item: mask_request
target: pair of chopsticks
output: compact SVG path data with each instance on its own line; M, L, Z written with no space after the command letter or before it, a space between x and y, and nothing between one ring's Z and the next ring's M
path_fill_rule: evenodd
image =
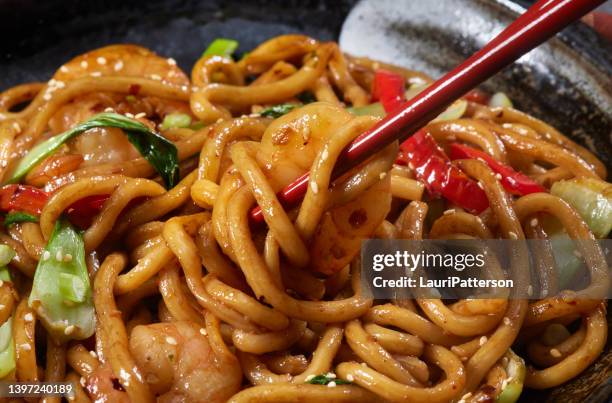
M393 113L388 115L376 125L359 136L344 149L337 161L332 178L337 178L396 140L403 141L438 115L454 101L502 69L599 5L606 0L539 0L490 42L454 69L436 81ZM305 173L276 195L280 202L287 207L295 206L304 196L308 187L309 173ZM250 219L253 224L261 223L264 218L260 207L254 207L250 213Z

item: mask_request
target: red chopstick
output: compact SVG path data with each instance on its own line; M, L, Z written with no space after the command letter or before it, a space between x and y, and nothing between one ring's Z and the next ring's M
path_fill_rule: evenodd
M605 1L606 0L539 0L504 30L487 44L457 67L435 82L415 97L408 101L396 112L387 116L371 129L363 133L347 146L337 160L332 176L336 178L394 141L403 141L438 115L454 101L505 67ZM308 188L309 174L307 172L277 194L280 202L287 207L295 206L304 196ZM254 207L250 213L251 223L256 224L263 222L264 218L260 207Z

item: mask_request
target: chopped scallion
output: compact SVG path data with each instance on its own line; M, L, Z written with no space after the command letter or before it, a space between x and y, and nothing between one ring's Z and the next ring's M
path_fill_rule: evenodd
M160 127L161 130L167 130L173 128L185 128L190 127L192 121L191 117L187 114L179 113L172 113L165 116L163 121Z
M219 56L230 57L235 51L238 47L239 43L235 40L223 38L217 38L207 48L202 55L202 57L215 55Z

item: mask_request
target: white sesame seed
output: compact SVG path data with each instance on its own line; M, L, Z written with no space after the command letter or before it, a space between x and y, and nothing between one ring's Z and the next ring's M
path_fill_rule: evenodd
M305 379L306 382L308 382L315 378L315 375L311 374L312 375L308 375Z
M379 179L382 180L387 176L387 172L381 172L379 176Z
M65 254L63 260L64 262L68 262L72 261L73 258L71 254Z
M551 350L550 348L550 355L553 357L558 358L562 356L561 352L557 349L556 348L552 348Z
M97 71L95 72L90 73L90 76L95 77L99 77L101 76L101 72Z
M32 314L33 313L28 313L24 315L24 320L27 322L31 322L35 319L34 318Z
M20 132L21 131L21 127L18 122L13 122L13 125L12 125L14 129L18 132Z
M48 251L44 251L42 255L42 260L45 261L49 260L51 256L50 252Z
M61 262L63 259L63 254L61 249L57 251L55 257L57 261Z
M346 378L349 382L353 382L354 380L354 376L352 374L348 374L346 377Z
M93 351L89 351L89 354L94 358L98 358L97 354L96 352L92 350Z
M328 383L327 386L328 387L332 388L335 387L336 387L336 382L332 381Z
M79 382L83 388L84 387L86 386L86 381L84 377L81 377L79 381Z
M137 118L137 119L146 117L146 113L144 112L142 112L137 114L133 117Z
M207 332L205 328L200 328L199 332L204 336L207 336Z
M177 64L176 60L172 58L168 58L167 61L168 64L172 66L175 66Z
M0 310L4 309L6 306L4 304L0 304Z
M511 322L510 318L506 317L504 317L503 320L503 324L506 325L510 325L511 323Z
M511 239L518 239L518 237L516 233L512 231L511 230L508 234Z
M83 68L84 69L88 68L88 62L86 61L81 61L80 65L82 69Z
M480 181L478 181L477 184L481 189L484 189L484 186L482 182Z
M532 227L536 227L538 224L538 220L537 218L533 218L532 220L531 218L530 224Z
M98 57L96 60L98 64L103 65L105 65L107 62L106 58L102 57Z
M124 65L124 64L122 60L118 60L115 64L114 66L114 70L117 71L121 71Z
M366 367L368 366L366 362L362 362L361 365L361 366Z
M73 325L70 325L66 327L64 331L65 335L69 335L73 333L76 329L77 328Z
M49 100L51 99L51 94L48 92L47 92L43 95L43 99L48 101Z
M311 188L313 193L316 194L318 193L318 183L317 185L316 181L312 181L311 184Z
M497 180L502 180L502 175L500 173L496 173L495 176Z
M32 349L31 345L28 343L24 343L20 345L20 348L25 351L31 351Z
M336 374L332 372L328 372L325 376L328 378L333 379L337 378L336 377Z
M414 170L414 165L410 162L409 161L408 166L410 170Z
M162 79L161 76L160 76L156 74L152 74L150 77L152 78L150 79L156 80L158 81Z
M448 209L443 212L443 215L450 215L455 213L456 212L455 209Z
M104 112L110 113L114 112L114 109L112 107L108 107L106 108L105 108Z
M169 337L165 337L167 338L165 339L168 344L173 345L177 345L177 342L175 338L168 336Z
M482 336L479 340L479 345L482 346L488 341L488 338L486 336Z
M59 70L64 73L67 73L68 72L68 68L64 65L62 66L61 66Z
M132 120L135 116L131 113L125 113L125 116L129 118L132 118Z
M181 86L181 90L184 91L188 91L189 89L190 88L186 85L182 85L184 86Z

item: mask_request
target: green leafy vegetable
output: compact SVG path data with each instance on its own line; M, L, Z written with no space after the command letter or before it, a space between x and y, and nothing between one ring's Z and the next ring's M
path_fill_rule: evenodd
M588 178L578 178L576 179L559 181L554 183L551 189L551 193L563 199L571 205L582 217L589 226L597 238L606 238L612 229L612 185L606 182L600 180Z
M306 381L306 383L312 384L325 385L330 384L328 383L333 382L337 385L347 384L351 384L351 382L333 377L330 377L329 374L323 374L321 375L317 375L313 377Z
M52 235L38 264L33 281L33 285L29 300L29 306L36 311L38 316L49 333L59 341L65 341L71 339L86 339L94 333L95 327L95 317L91 286L85 260L85 251L83 238L67 220L61 219L57 221Z
M512 108L513 106L512 102L511 101L505 93L501 92L496 92L498 93L493 94L490 100L489 101L489 106L494 107L508 107Z
M12 324L13 318L9 317L0 327L0 379L4 378L14 370L16 366L14 344L12 334ZM1 244L0 247L0 280L5 281L11 281L10 272L6 266L15 255L15 251L6 245Z
M57 150L64 143L78 135L92 128L107 127L120 128L125 132L129 140L141 154L156 170L161 176L167 188L172 188L178 181L179 176L178 155L175 145L140 122L115 113L102 113L94 116L84 122L65 132L52 137L33 147L17 166L8 182L13 183L19 182L31 169Z
M523 359L518 356L510 349L509 349L504 357L507 362L504 369L506 370L507 377L504 381L501 392L496 399L496 403L515 403L519 398L522 392L526 373L526 367Z
M277 118L284 115L288 113L300 105L294 104L290 104L281 104L272 106L265 109L260 112L260 115L266 117Z
M205 125L204 122L198 121L193 123L192 123L190 127L193 130L199 130L206 126Z
M12 324L13 318L9 317L0 327L0 379L4 378L14 370L16 366L14 344L12 334Z
M14 250L10 247L6 245L2 244L0 244L0 267L3 267L7 265L13 258L16 254ZM2 278L3 273L0 270L0 279L3 280L10 280L10 278L6 279Z
M202 57L207 56L213 56L215 55L227 57L231 56L238 47L239 43L235 40L223 38L217 38L207 48L202 55Z
M38 217L28 213L19 211L14 212L9 212L5 217L4 222L4 226L7 227L11 225L16 223L27 222L38 222Z
M557 269L558 285L560 289L565 289L571 287L573 281L579 271L583 270L584 263L582 259L575 255L576 248L576 244L565 231L555 233L551 233L549 237Z
M359 107L351 107L346 109L353 114L359 116L366 116L385 117L386 113L381 103L378 102Z
M163 121L160 127L163 131L171 128L185 128L190 127L192 121L191 117L187 114L177 113L173 113L165 116Z

